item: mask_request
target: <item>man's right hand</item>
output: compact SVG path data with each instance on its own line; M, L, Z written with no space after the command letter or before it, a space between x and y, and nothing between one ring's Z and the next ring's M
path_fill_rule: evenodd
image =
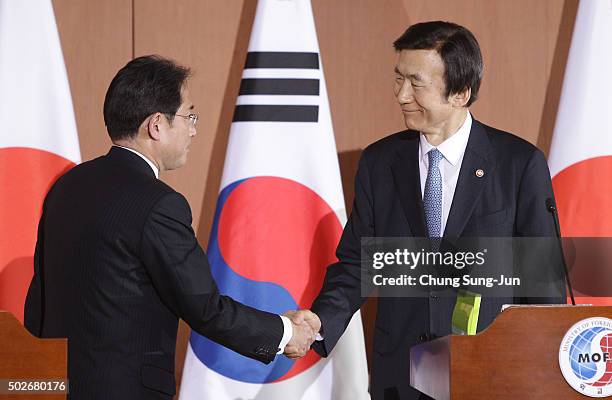
M297 311L289 311L283 314L291 320L293 329L293 335L285 348L284 354L289 358L296 359L303 357L308 351L321 327L321 323L319 319L315 314L308 310L301 310Z

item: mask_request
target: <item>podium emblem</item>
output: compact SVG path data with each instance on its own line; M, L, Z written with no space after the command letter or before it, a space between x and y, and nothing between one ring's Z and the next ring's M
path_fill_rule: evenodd
M597 398L612 396L612 319L597 317L582 320L573 325L566 333L561 343L559 351L559 365L564 378L571 387L585 396Z

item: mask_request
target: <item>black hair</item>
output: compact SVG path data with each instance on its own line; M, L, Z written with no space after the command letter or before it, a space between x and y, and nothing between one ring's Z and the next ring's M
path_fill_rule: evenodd
M113 141L120 139L133 138L136 134L140 125L149 115L159 112L166 114L171 122L182 102L181 95L181 90L190 73L190 69L176 64L175 62L156 55L149 55L136 58L127 63L114 77L106 93L103 112L105 124L109 135Z
M474 35L466 28L450 22L438 21L432 21L411 25L393 44L396 51L421 49L430 50L436 50L442 59L445 68L444 77L446 89L446 97L459 93L467 89L471 89L471 96L466 105L469 106L477 99L483 72L483 63L480 48Z

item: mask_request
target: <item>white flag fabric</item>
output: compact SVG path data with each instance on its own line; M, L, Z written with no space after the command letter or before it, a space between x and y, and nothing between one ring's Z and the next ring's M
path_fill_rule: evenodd
M212 271L221 292L251 306L279 314L292 309L309 308L320 288L328 265L336 261L335 252L346 216L331 117L310 0L259 0L245 67L230 134L223 175L208 251ZM311 351L296 363L281 355L268 366L242 356L192 332L186 357L180 393L180 400L203 399L301 399L308 400L369 399L367 370L361 316L357 313L336 348L326 360Z
M565 75L550 154L549 162L563 237L612 237L612 137L612 126L607 118L612 111L612 51L609 51L612 41L612 1L607 0L583 1L579 4ZM583 276L593 283L606 272L590 269L598 266L591 262L584 263L577 247L573 276L578 272L577 279ZM589 303L612 303L612 299L600 299L588 298L583 300ZM579 282L574 282L579 294L590 295ZM607 268L612 269L607 262Z
M37 226L43 199L50 186L60 174L80 161L79 145L70 92L51 0L31 0L27 1L0 1L0 120L2 124L0 136L0 308L11 312L22 321L24 300L31 278Z

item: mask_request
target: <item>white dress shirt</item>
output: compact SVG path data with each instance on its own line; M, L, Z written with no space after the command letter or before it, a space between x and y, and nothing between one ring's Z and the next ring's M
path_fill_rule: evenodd
M424 196L425 185L427 177L429 164L429 157L427 153L432 149L436 148L442 153L443 157L439 165L442 181L442 211L441 232L443 236L453 199L461 166L467 145L472 124L472 118L469 111L464 122L457 132L452 135L438 146L433 146L429 143L424 135L420 133L419 158L419 170L422 196Z
M459 172L469 137L472 123L471 115L467 111L467 116L464 122L458 131L438 146L436 147L428 143L424 135L420 133L419 160L419 167L422 197L424 194L425 184L427 176L429 163L429 159L427 154L431 149L436 148L442 153L443 157L440 163L440 167L442 180L442 217L441 232L444 232L458 179ZM316 334L316 341L324 340L324 335Z
M277 354L282 354L284 351L284 349L292 337L293 335L293 328L290 319L284 316L280 315L283 325L283 335L278 347L280 348ZM145 156L139 152L131 148L126 147L114 144L114 146L122 148L127 150L137 155L147 162L154 172L157 179L159 179L159 170L155 164Z

